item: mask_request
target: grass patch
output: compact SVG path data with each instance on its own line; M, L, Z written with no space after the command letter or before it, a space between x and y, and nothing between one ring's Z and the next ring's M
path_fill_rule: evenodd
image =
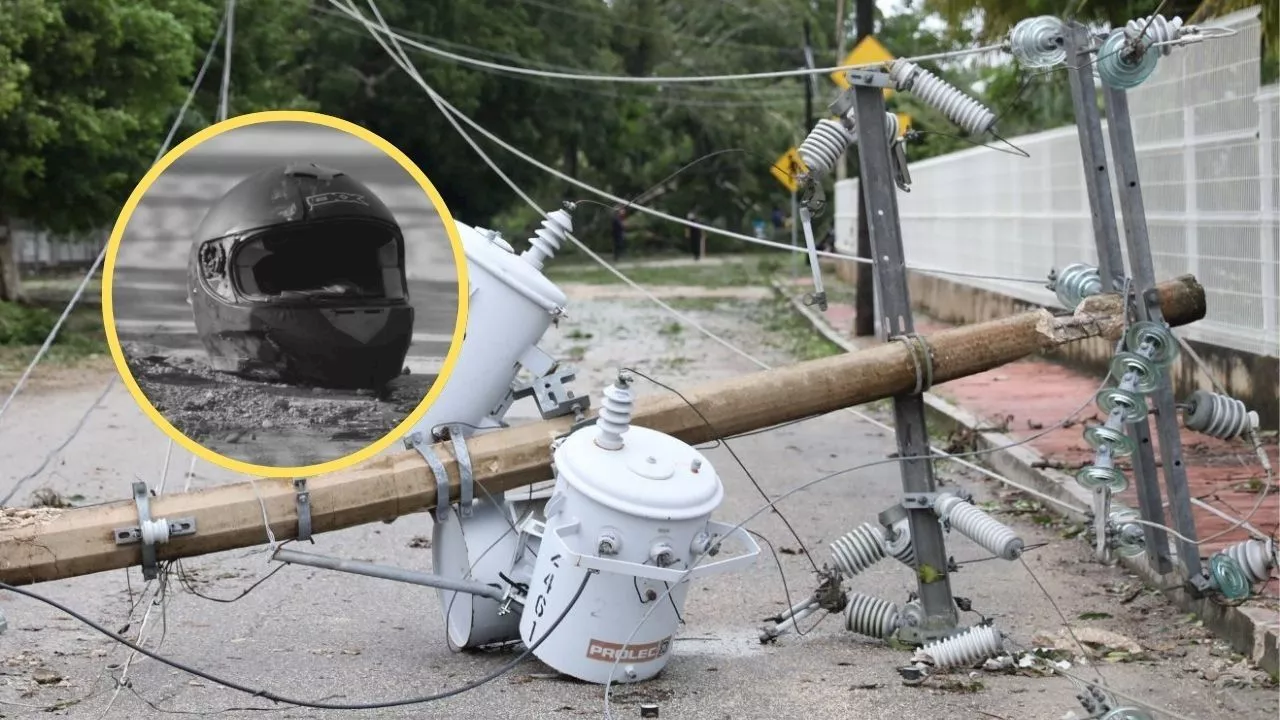
M695 264L676 266L624 266L617 268L632 280L643 286L654 285L712 287L730 287L767 285L767 275L762 273L761 261L757 259L745 259L741 261L711 264ZM545 271L546 276L556 283L574 283L596 285L621 284L620 280L611 272L595 264L564 264L549 266Z
M844 350L828 340L802 315L783 297L757 304L757 309L751 313L768 333L773 344L791 354L798 360L812 360L842 354Z
M721 298L672 298L665 301L676 310L685 311L715 311L727 304L737 302L736 300Z
M691 358L680 356L664 358L657 361L656 366L660 369L666 371L680 372L684 370L693 362Z
M666 324L658 331L660 335L667 336L675 336L680 335L683 331L683 326L678 322L673 321Z
M34 305L0 302L0 374L22 369L34 356L55 324L60 313L38 305ZM79 360L107 354L108 350L100 309L90 305L79 305L69 316L42 362L71 363Z

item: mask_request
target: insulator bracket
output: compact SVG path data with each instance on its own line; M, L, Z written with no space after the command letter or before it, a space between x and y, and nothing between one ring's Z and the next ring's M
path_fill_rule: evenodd
M311 513L310 492L307 487L306 478L295 478L292 483L295 491L295 501L298 520L297 540L315 542L312 538L312 520Z
M550 419L575 414L579 411L585 412L590 407L590 399L588 395L578 396L566 388L566 384L576 378L576 370L572 368L562 368L556 367L546 374L528 382L513 385L513 395L514 399L532 396L535 400L542 419Z
M939 493L904 493L902 497L901 504L908 509L932 509Z
M887 88L892 86L889 74L881 71L865 69L850 70L846 76L851 85Z
M131 486L140 524L135 526L113 528L113 535L116 546L141 543L142 569L144 579L151 580L158 576L156 545L165 543L172 537L196 534L196 521L194 517L185 517L168 520L163 518L156 520L152 519L150 509L150 491L145 482L136 482Z

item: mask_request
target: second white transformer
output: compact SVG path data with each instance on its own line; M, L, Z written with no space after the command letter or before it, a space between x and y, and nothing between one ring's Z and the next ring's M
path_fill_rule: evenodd
M545 507L545 524L520 622L521 639L529 646L540 641L533 654L556 670L588 682L635 682L653 677L667 665L691 580L748 566L760 549L744 530L709 520L725 494L720 480L710 462L691 445L648 428L630 426L631 397L624 381L607 388L596 426L579 429L560 442L554 453L555 490ZM706 558L718 553L720 542L730 535L748 551L719 561ZM570 604L589 571L597 571L574 604ZM546 632L562 614L566 617L549 636Z

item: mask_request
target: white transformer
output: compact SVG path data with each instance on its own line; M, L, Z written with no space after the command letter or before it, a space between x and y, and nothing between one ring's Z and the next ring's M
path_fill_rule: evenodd
M536 347L554 319L563 313L567 296L541 273L544 261L552 257L571 227L571 215L562 209L549 214L523 254L519 255L495 232L457 224L468 263L470 290L467 328L455 368L443 390L414 431L420 442L429 442L435 432L453 423L460 424L463 437L499 427L514 397L513 383L522 368L539 378L553 368L554 360ZM515 531L517 522L540 517L549 489L525 488L494 499L480 496L463 511L449 507L443 521L435 522L432 537L433 570L443 577L499 585L529 577L540 539ZM457 650L518 641L519 609L489 598L439 590L449 646Z
M654 677L668 663L690 580L745 567L753 562L760 549L744 530L709 520L723 498L723 486L710 462L696 449L668 435L630 424L632 402L627 380L623 378L607 389L596 426L579 429L563 440L554 452L555 490L545 507L545 524L519 627L521 639L529 646L541 641L533 652L541 661L561 672L588 682L634 682ZM709 562L705 556L731 534L748 549L745 554ZM596 571L575 603L569 606L588 571ZM547 631L563 614L564 619L549 636Z
M546 496L511 492L498 505L482 497L474 502L472 516L463 517L454 508L446 522L435 524L432 537L433 571L445 577L477 581L501 586L508 582L529 583L541 539L515 530L520 524L541 518ZM447 638L451 649L459 650L509 643L519 639L519 610L496 600L442 589L438 591L445 622Z
M564 209L550 213L524 253L519 255L494 231L483 231L457 222L467 261L470 292L466 333L451 377L414 431L428 438L437 430L452 423L462 424L466 435L478 428L497 428L510 404L512 384L522 367L538 377L550 370L555 362L536 346L555 318L563 313L567 299L564 293L541 273L543 262L553 256L565 234L571 231L571 216Z

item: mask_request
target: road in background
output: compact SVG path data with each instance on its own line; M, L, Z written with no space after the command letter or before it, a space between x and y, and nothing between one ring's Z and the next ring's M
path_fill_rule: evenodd
M187 258L195 231L211 204L248 175L263 169L292 162L313 162L341 170L369 186L395 214L406 239L406 270L410 283L410 300L415 308L414 340L407 363L413 373L434 374L447 353L457 314L457 288L453 256L441 218L412 176L379 149L353 136L315 124L284 122L249 126L224 133L195 147L171 164L140 201L124 233L116 260L113 299L120 340L144 342L181 354L201 351L186 297Z

